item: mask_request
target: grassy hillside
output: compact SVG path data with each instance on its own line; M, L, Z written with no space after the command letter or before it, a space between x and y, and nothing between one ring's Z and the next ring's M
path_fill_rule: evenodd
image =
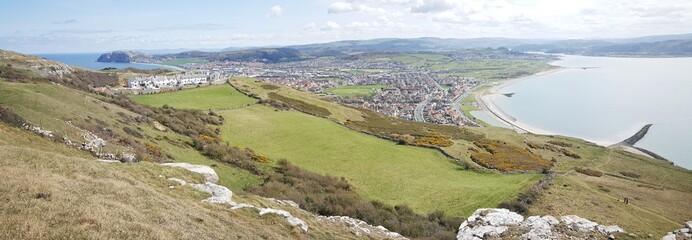
M152 106L160 107L166 104L175 108L196 109L211 109L235 107L255 103L256 100L248 97L239 92L228 84L188 89L184 90L165 93L145 95L134 95L130 97L136 102Z
M453 215L462 216L469 214L479 207L493 207L501 202L514 197L542 176L529 174L516 175L482 174L463 170L449 158L434 150L401 145L354 131L328 120L293 111L278 111L262 105L255 105L250 107L219 112L228 121L222 128L222 137L233 145L247 146L274 159L286 158L302 168L320 173L344 177L356 187L357 191L368 199L379 200L392 204L406 204L423 213L441 210Z
M209 195L187 187L181 187L166 178L175 177L190 182L201 182L203 177L180 168L166 167L153 163L123 164L99 162L92 158L83 156L75 151L25 131L0 123L0 168L3 172L3 179L0 183L0 235L0 239L225 239L229 238L268 239L361 239L343 225L322 221L310 214L287 207L266 199L250 195L234 195L235 200L260 206L287 210L307 223L311 230L306 234L287 224L285 220L275 215L259 216L255 210L230 210L227 206L202 202Z
M559 215L575 214L606 224L616 224L639 236L654 234L657 238L692 218L687 208L692 199L692 172L657 160L571 138L517 133L509 129L491 128L465 128L403 121L331 102L309 93L243 78L234 78L231 82L241 90L263 98L262 103L234 109L220 110L229 106L244 106L249 99L236 92L234 98L215 88L198 88L202 93L175 92L176 98L163 94L149 95L153 102L169 101L192 104L190 108L211 109L223 116L224 124L219 127L224 142L234 145L247 146L274 161L285 158L303 169L344 178L350 183L346 188L369 200L380 200L389 204L407 204L420 214L442 209L450 215L464 216L479 207L495 207L501 202L513 199L544 175L536 174L502 174L495 170L485 169L469 160L476 153L485 151L478 141L501 147L506 161L519 152L551 161L551 170L557 173L553 182L540 195L527 197L528 214ZM155 163L123 164L98 163L91 154L63 144L65 138L80 145L87 131L97 133L109 143L101 150L115 153L141 151L146 156L157 155L149 161L180 161L213 166L220 176L220 183L238 193L238 200L274 207L272 202L256 196L243 193L241 189L262 184L263 190L276 190L264 185L270 177L255 175L236 166L209 159L190 146L193 139L162 127L155 121L111 103L114 99L91 94L35 78L39 76L36 72L11 71L0 74L0 110L9 109L32 125L51 130L56 137L51 139L0 122L0 167L5 173L0 189L0 238L219 238L231 236L253 238L304 238L315 239L352 238L348 230L323 224L300 211L294 213L306 218L312 230L307 236L298 234L281 219L257 216L254 212L241 211L229 212L227 208L200 203L205 195L187 188L168 189L170 183L158 175L173 176L196 182L200 177L184 171L161 167ZM402 145L357 131L395 138L401 143L412 144L405 139L423 136L438 136L453 143L440 149L446 153L472 165L477 171L470 170L433 149ZM275 173L274 186L307 183L298 177L284 179ZM166 108L157 113L170 117L180 113L179 109ZM326 185L309 172L297 176L312 176L310 184ZM340 201L345 199L328 197L319 201ZM208 94L215 101L197 101ZM21 58L14 58L11 65L22 64ZM622 203L623 196L631 199L629 204ZM196 111L200 115L212 115L207 111ZM19 79L5 79L17 75Z
M553 162L552 170L557 172L555 183L543 191L542 195L528 204L530 214L559 215L576 214L601 222L619 225L645 235L651 233L658 236L677 228L687 219L692 218L688 211L681 211L692 198L692 172L660 161L619 150L602 147L578 139L517 133L509 129L491 128L473 128L467 129L490 140L495 140L518 148L525 149ZM295 155L291 160L300 162L299 157L313 155L315 160L297 164L316 171L338 175L356 167L352 174L359 177L373 172L371 168L363 169L348 160L354 156L360 156L353 150L366 144L351 147L344 139L350 140L357 139L336 134L338 130L327 128L329 121L319 124L323 119L309 120L294 116L292 112L270 112L257 105L251 108L234 110L223 114L229 118L256 121L265 127L254 129L240 121L230 122L248 127L224 126L224 131L253 135L264 140L253 142L251 137L228 137L232 140L238 138L239 142L267 152L269 156L276 157L280 151ZM371 120L368 114L351 112L354 109L328 103L307 93L283 88L272 90L262 88L260 83L247 79L234 79L233 83L247 91L266 97L268 92L275 92L283 96L301 100L306 103L324 107L330 111L329 118L337 122L360 123L352 115L365 120L366 125ZM446 128L436 128L423 124L388 120L368 129L378 131L399 131L405 125L408 132L416 132L418 128L432 130L445 134L453 134ZM449 154L461 159L469 159L476 147L473 142L463 139L453 139L454 145L442 149ZM335 155L320 156L316 153L296 151L300 143L311 143L323 149L334 149ZM602 172L603 177L591 177L576 172L575 168L587 168ZM630 198L630 204L623 208L619 205L612 205L626 196ZM529 143L541 145L553 145L552 150L530 148ZM300 122L311 124L294 132L286 126L300 126ZM339 154L348 156L337 162L339 168L324 163L340 159ZM280 149L283 144L294 144L295 148ZM382 161L366 155L365 161ZM573 153L580 158L569 157L564 153ZM345 115L333 114L339 112L349 112ZM269 134L272 139L261 137ZM469 161L476 168L481 166ZM557 144L566 143L563 147L549 142ZM354 183L359 183L347 176Z

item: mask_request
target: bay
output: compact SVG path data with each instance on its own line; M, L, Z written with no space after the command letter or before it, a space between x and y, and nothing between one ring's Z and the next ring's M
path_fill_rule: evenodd
M64 63L71 66L75 66L93 70L99 70L110 67L121 69L129 68L130 67L140 69L163 69L180 70L180 68L169 66L152 64L130 63L113 63L95 62L101 54L97 53L74 53L72 54L38 54L37 56L56 61Z
M635 145L650 150L687 169L692 169L692 99L692 58L625 58L603 57L565 56L554 64L568 69L549 74L535 76L502 88L501 92L515 92L512 97L492 97L495 104L509 115L524 123L537 128L563 135L606 142L616 143L632 135L648 122L653 124L647 136Z

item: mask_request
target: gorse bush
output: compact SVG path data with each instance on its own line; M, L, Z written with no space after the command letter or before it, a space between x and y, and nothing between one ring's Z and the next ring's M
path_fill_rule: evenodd
M189 136L205 135L212 136L217 136L218 134L215 129L206 126L208 125L223 125L223 117L216 114L204 112L199 110L177 109L167 106L160 108L148 107L135 103L125 96L117 96L112 102L129 110L154 119L174 131L181 134Z
M477 163L487 168L497 169L503 171L526 171L539 172L552 168L552 162L544 159L537 155L525 149L495 140L484 139L474 142L474 144L485 151L471 152L471 159Z
M257 162L264 163L268 162L267 158L256 154L251 149L234 147L222 142L219 138L206 135L192 136L192 146L202 154L212 159L220 161L251 172L258 175L264 175L265 173L258 166Z

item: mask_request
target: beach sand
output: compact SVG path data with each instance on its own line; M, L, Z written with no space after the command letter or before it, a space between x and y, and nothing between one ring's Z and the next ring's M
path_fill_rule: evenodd
M493 100L493 98L502 96L501 89L521 81L543 75L554 74L560 72L575 70L575 68L558 68L541 72L531 75L504 81L476 95L476 100L479 104L481 109L490 115L493 116L499 120L508 124L519 133L530 133L542 135L562 135L550 131L526 124L505 113L497 106ZM616 142L611 142L589 139L579 138L589 142L606 147L613 145Z

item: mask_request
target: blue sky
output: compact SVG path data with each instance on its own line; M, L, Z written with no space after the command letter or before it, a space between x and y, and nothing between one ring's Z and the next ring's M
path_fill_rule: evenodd
M0 48L27 53L101 52L125 49L217 48L300 44L341 40L392 37L432 37L455 38L493 37L534 38L619 38L648 35L692 33L692 0L559 0L317 0L193 1L132 0L52 1L27 0L23 1L0 0Z

